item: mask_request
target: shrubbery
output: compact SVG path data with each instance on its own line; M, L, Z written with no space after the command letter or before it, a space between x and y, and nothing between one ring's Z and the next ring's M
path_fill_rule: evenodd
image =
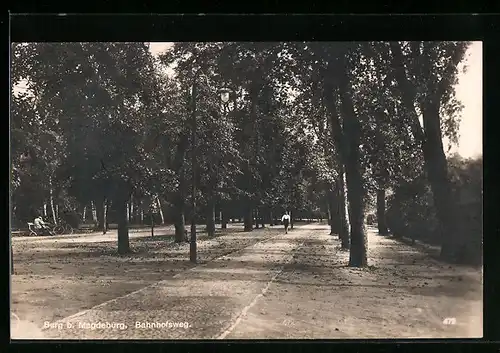
M450 177L452 184L454 201L457 206L457 216L458 228L461 233L456 235L467 239L467 245L465 258L468 263L480 263L482 256L482 158L465 160L456 155L448 160ZM423 175L416 179L397 188L389 198L386 218L388 226L395 237L406 237L419 240L431 244L440 244L441 240L439 236L437 217L429 184Z

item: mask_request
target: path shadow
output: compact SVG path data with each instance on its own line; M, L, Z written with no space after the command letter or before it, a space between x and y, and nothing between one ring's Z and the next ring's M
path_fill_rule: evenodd
M177 272L198 265L206 264L218 257L224 256L244 250L245 248L263 240L262 233L258 236L246 235L242 232L228 231L217 232L214 237L209 238L205 234L205 240L216 240L223 235L232 235L242 241L232 244L232 239L221 240L215 247L200 248L198 252L198 264L192 264L189 260L189 243L174 243L174 234L165 234L152 237L130 238L131 253L122 255L117 254L116 244L108 242L90 243L68 243L48 244L45 249L15 254L15 262L23 265L16 265L16 275L39 276L55 276L70 277L77 276L131 278L143 277L159 279L168 271Z
M465 298L471 295L469 289L463 286L434 286L421 284L417 285L399 285L387 283L352 283L349 278L333 278L328 282L320 279L325 275L314 271L315 267L305 265L301 265L287 266L285 273L279 276L273 283L288 286L305 286L321 288L328 290L338 290L351 287L360 288L374 288L392 290L396 289L405 291L412 295L419 295L433 297L440 297L438 296ZM260 282L264 287L270 280L273 274L264 271L260 273L251 272L247 273L230 271L239 267L232 264L227 264L226 271L220 271L220 268L206 268L202 271L190 271L188 276L183 276L169 280L168 285L176 286L175 282L181 282L185 283L186 279L197 281L212 282L224 282L237 281ZM305 271L310 276L312 280L295 280L287 277L287 272L296 276L299 271L303 276ZM339 270L347 266L338 264L329 268ZM258 266L257 268L264 270L263 266ZM333 277L336 273L331 273Z
M332 254L309 254L305 252L300 250L286 251L265 250L259 250L253 249L251 250L252 254L263 255L281 255L293 253L293 254L298 256L303 255L305 255L317 257L323 257L328 258L335 255L333 251Z
M305 228L301 228L297 229L298 228L290 229L289 228L289 232L293 232L299 230L316 231L321 231L330 232L330 231L329 227L309 227Z
M376 244L382 253L381 258L386 259L399 259L394 262L399 262L400 255L411 253L412 251L416 254L421 254L420 258L425 258L430 259L434 262L442 266L452 266L456 268L468 268L479 269L484 266L481 264L461 264L451 263L442 259L440 256L440 246L436 246L418 241L414 243L411 239L402 237L404 238L385 237L390 241L386 244ZM408 246L408 249L397 249L398 245ZM404 263L408 263L410 261L405 260Z
M29 246L47 250L28 254L22 252L16 253L16 261L24 257L41 259L46 258L54 259L69 258L94 258L104 256L129 257L139 256L148 257L153 257L158 256L157 252L160 250L168 250L172 251L189 243L185 241L178 243L175 242L175 235L172 233L162 233L154 236L131 238L129 240L131 252L123 255L118 254L117 245L113 242L108 241L90 242L63 242L55 243L31 244ZM213 237L208 237L207 232L198 232L198 241L217 239L222 236L226 236L232 233L242 233L244 232L232 231L217 231ZM241 240L248 240L252 237L248 237Z

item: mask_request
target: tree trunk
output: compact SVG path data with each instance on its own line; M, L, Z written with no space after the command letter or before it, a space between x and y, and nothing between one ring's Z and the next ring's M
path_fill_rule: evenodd
M173 201L174 209L173 214L175 229L175 242L180 243L187 239L185 224L185 197L186 193L185 176L185 156L187 148L189 144L189 133L185 131L181 135L176 151L174 160L172 165L178 176L179 182L178 189L174 196ZM167 157L171 152L171 146L168 142L163 145L164 152ZM195 109L193 109L192 115L193 121L195 118ZM165 164L169 164L168 159ZM192 129L194 132L194 124Z
M133 224L136 222L136 218L134 216L134 210L135 212L134 203L135 199L134 201L133 195L131 195L130 202L130 223Z
M465 244L457 228L457 212L455 203L453 202L451 186L448 174L448 169L446 157L443 146L440 127L439 106L430 102L426 106L423 110L423 116L425 140L425 148L424 157L426 157L426 166L427 174L433 195L433 199L437 214L441 227L440 227L442 238L441 257L445 260L455 262L462 262L462 257L464 253Z
M91 201L91 207L92 215L92 219L94 224L98 224L97 211L94 201Z
M150 219L151 233L151 237L154 237L154 214L152 211L150 214Z
M350 89L347 76L342 69L341 74L339 92L340 90L342 113L344 120L344 133L346 137L346 143L347 151L344 151L344 162L346 174L347 192L347 196L349 204L350 238L350 254L349 265L355 267L362 267L367 266L367 239L364 224L364 188L363 183L359 148L361 131L359 122L354 109L352 99L349 95Z
M116 208L118 228L118 254L125 254L130 253L129 236L128 224L127 219L127 201L123 199L117 199L114 203Z
M108 227L107 210L108 212L108 204L106 199L104 199L103 204L103 225L102 230L103 234L106 234Z
M269 211L270 222L270 226L274 226L275 224L273 212L271 207Z
M345 165L347 188L347 196L349 204L350 240L350 251L349 266L356 267L362 267L367 266L367 239L364 224L364 191L360 161L359 140L360 131L359 130L359 123L355 114L351 99L344 92L342 102L345 119L345 130L349 145L349 153L345 159Z
M111 200L107 199L106 198L105 213L105 224L106 230L109 230L109 223L108 210L112 207L113 203Z
M163 215L162 205L160 200L159 197L156 197L155 200L155 202L158 208L158 212L160 216L162 226L164 223L165 225L164 213Z
M174 214L175 236L175 242L179 243L186 240L185 217L185 180L184 169L182 166L179 173L179 184L177 192L174 196Z
M253 209L250 207L248 207L245 213L244 218L244 230L245 232L249 232L253 230L253 218L252 220L253 213Z
M333 198L334 194L333 192L329 192L328 203L328 223L330 226L330 235L339 234L339 223L338 219L340 215L338 211L339 207L338 206L337 207L335 201L339 198ZM339 239L340 239L340 235L339 235Z
M337 54L338 60L328 62L328 76L325 82L326 103L330 113L331 128L335 143L339 150L343 166L345 166L347 190L347 195L349 206L349 218L351 230L350 235L350 253L349 266L360 267L367 265L367 240L364 225L364 191L359 147L361 135L361 126L353 105L351 83L346 71L347 62L350 49L349 45L341 46ZM336 96L331 93L337 90L340 100L340 110L342 118L341 126L337 107ZM337 77L337 81L332 81L332 77Z
M388 235L388 230L386 220L386 205L385 198L386 190L383 188L379 188L377 191L377 213L378 233L381 235Z
M346 249L350 249L350 236L348 220L348 216L347 199L346 190L345 175L343 171L343 166L342 169L342 179L340 183L339 203L340 225L340 233L342 237L341 239L342 243L342 248Z
M82 223L86 223L86 214L87 206L84 206L83 211L82 219Z
M11 274L14 274L14 268L13 253L13 248L11 243L10 249L10 253L11 257L10 255L11 261L10 260L11 269Z
M48 203L44 202L43 207L43 213L45 219L47 216L47 204Z
M211 194L208 196L208 200L206 220L207 232L209 237L213 237L215 234L215 203L214 196L215 195Z
M175 227L175 242L179 243L185 241L185 205L183 197L180 195L176 195L174 202L174 210L175 214L174 215L175 219L174 223Z
M49 179L49 187L50 203L53 220L54 225L57 225L57 215L54 203L53 190L52 185L52 181L50 177Z
M143 201L141 201L139 208L140 206L140 222L142 226L144 223L144 216Z
M255 229L259 229L258 214L258 208L255 208L253 211L253 217L255 224Z
M293 229L294 223L294 218L292 210L290 210L290 229Z
M264 216L265 218L265 213L263 208L262 206L259 210L259 219L261 223L261 227L264 228L265 228L265 221Z
M451 197L451 186L448 178L447 163L443 147L439 111L440 93L438 87L436 96L429 95L421 108L424 126L424 131L422 132L415 109L416 96L415 89L407 78L402 51L399 43L391 41L392 64L404 104L410 114L410 126L415 139L420 143L424 158L427 175L431 188L442 235L441 257L445 260L452 261L458 261L464 247L463 239L456 239L457 234L456 227L456 209Z
M103 232L104 235L105 233L104 214L104 200L100 199L102 200L95 200L97 218L98 220L98 229ZM125 208L125 218L127 213Z
M221 228L223 229L227 229L228 218L227 217L227 212L223 209L221 212Z
M346 199L344 175L344 166L349 158L349 138L354 138L358 144L359 137L353 136L346 136L345 130L347 121L352 117L353 111L343 115L345 119L343 125L341 123L337 100L337 91L343 91L347 94L349 83L346 78L346 74L343 70L345 65L331 60L328 64L326 71L324 72L323 87L323 100L329 113L329 125L333 142L337 150L339 173L340 177L337 181L338 199L338 212L340 217L339 237L341 240L343 250L350 248L350 240L346 214ZM349 107L342 103L344 113ZM340 78L340 80L333 80L334 77ZM351 110L353 110L351 101Z
M331 206L331 202L330 197L327 203L327 224L331 226L331 230L330 235L333 234L332 224L333 226L332 217ZM322 217L322 215L320 216ZM321 219L322 222L322 218Z
M334 199L335 203L335 216L333 220L334 228L337 233L338 231L339 238L341 241L341 248L346 250L350 248L350 238L348 222L346 198L345 185L344 174L344 170L343 165L340 165L339 172L340 177L337 181L335 197Z
M351 229L350 236L351 240L349 265L355 267L362 267L367 265L367 240L364 225L364 194L361 173L359 163L354 160L346 164L347 194L349 205L349 218Z

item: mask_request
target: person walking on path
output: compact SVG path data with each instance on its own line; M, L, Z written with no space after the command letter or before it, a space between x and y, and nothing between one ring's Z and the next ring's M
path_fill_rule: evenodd
M285 230L285 234L289 233L288 232L288 228L290 223L290 216L288 212L287 212L282 216L281 220L284 226Z

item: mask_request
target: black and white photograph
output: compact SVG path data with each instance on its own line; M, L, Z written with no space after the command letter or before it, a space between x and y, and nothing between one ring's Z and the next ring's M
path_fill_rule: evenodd
M396 339L483 338L483 254L482 41L246 41L180 42L13 42L10 50L10 99L10 339L99 340Z

